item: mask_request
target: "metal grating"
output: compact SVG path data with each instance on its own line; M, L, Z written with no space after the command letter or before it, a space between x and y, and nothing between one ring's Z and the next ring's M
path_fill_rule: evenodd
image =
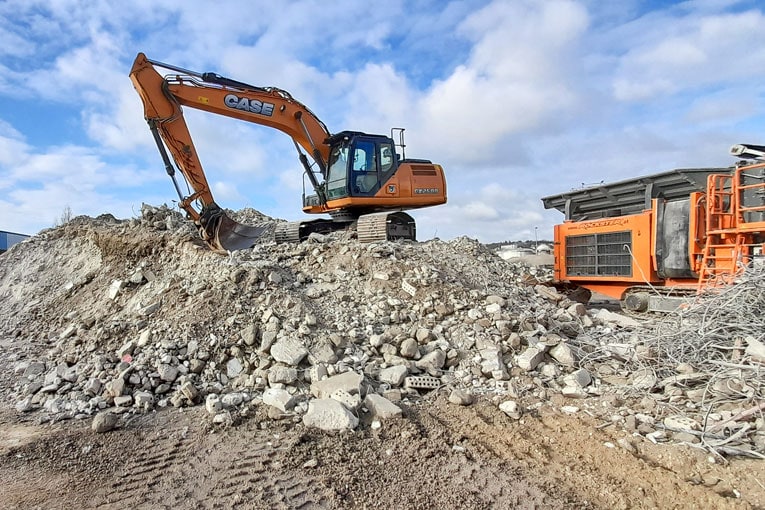
M568 276L632 276L632 265L630 252L632 248L631 231L571 236L566 237L566 271Z

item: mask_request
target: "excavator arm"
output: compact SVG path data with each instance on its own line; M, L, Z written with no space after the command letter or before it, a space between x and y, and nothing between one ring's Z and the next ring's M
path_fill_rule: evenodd
M180 199L180 204L197 226L203 239L212 249L222 252L247 247L263 233L263 228L245 226L235 222L216 204L181 109L189 107L278 129L292 138L301 161L320 201L326 203L323 186L318 180L306 154L310 154L322 177L322 181L326 179L329 148L325 141L331 136L324 123L305 106L284 90L252 86L211 73L198 73L148 59L143 53L138 53L129 75L144 105L144 114L164 162L166 171L172 178ZM193 191L185 197L175 178L174 162ZM158 66L172 72L163 76L157 71ZM195 202L201 204L198 211L194 206Z

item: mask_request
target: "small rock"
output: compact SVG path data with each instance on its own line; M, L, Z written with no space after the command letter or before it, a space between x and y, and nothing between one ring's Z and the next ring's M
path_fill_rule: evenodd
M516 401L512 400L509 400L504 402L499 405L499 409L501 410L511 418L516 419L520 419L521 415L520 410Z
M402 357L410 359L416 357L419 351L419 344L415 339L411 338L407 338L402 342L400 347L399 352Z
M170 365L166 364L160 364L156 371L160 374L160 379L167 382L174 382L178 375L178 369Z
M110 413L99 413L93 419L91 427L94 432L99 433L104 433L112 430L116 427L118 420L118 416L114 414Z
M454 389L450 394L448 398L449 402L458 405L466 406L472 404L474 400L473 395L467 391L459 389Z

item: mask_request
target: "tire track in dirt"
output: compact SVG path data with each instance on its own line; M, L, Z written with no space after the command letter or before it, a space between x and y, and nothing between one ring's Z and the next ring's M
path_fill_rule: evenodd
M197 460L205 464L211 476L209 492L200 501L205 509L217 510L242 507L251 508L294 509L325 509L331 507L320 492L313 490L312 480L303 473L296 473L284 465L283 458L287 449L274 442L271 434L249 430L242 438L241 431L237 431L237 437L214 438L217 444L206 452L205 458Z
M163 490L164 486L173 485L172 481L185 474L186 460L192 452L193 443L185 432L159 430L135 441L137 447L131 452L126 452L124 458L126 462L123 468L119 470L113 480L102 489L94 500L99 507L104 509L149 506L155 508L172 508L177 499L173 493Z

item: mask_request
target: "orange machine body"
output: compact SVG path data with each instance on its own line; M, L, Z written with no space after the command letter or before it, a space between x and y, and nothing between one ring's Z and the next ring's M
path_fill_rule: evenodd
M685 169L575 191L542 199L548 209L554 207L567 215L566 221L554 227L554 281L563 284L573 284L623 301L628 293L640 290L698 291L714 286L730 283L741 270L762 259L765 236L765 163L748 161L733 168Z

